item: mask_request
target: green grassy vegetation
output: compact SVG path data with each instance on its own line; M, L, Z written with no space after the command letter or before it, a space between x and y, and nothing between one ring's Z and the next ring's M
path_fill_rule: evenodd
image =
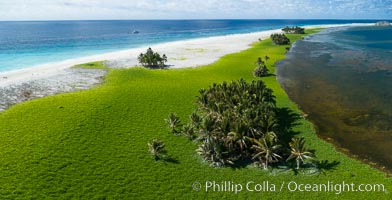
M169 60L186 60L189 58L183 57L180 57L176 58L169 58Z
M172 135L164 120L170 112L175 112L186 123L189 115L196 107L195 102L200 88L206 88L215 82L236 80L243 78L248 81L258 79L253 77L254 62L257 58L267 55L271 58L266 63L271 73L275 72L272 64L284 57L285 46L276 46L268 39L254 44L250 49L238 53L227 55L211 65L195 68L164 70L152 70L137 67L130 69L109 70L105 83L90 90L52 96L21 103L0 114L0 199L205 199L312 199L391 199L391 193L375 192L343 192L339 195L334 192L289 192L286 186L279 192L281 183L294 181L298 183L319 184L331 181L335 183L384 184L387 190L392 191L391 185L392 180L380 172L335 150L332 145L318 138L311 123L303 118L296 120L292 131L298 132L298 137L305 137L308 147L315 150L319 160L326 161L324 173L312 174L283 170L266 171L258 167L213 168L196 154L197 144L184 137ZM276 192L253 192L243 191L238 193L210 191L194 191L191 186L196 181L203 183L207 181L228 181L245 184L250 180L260 184L264 181L277 185ZM276 80L275 75L261 78L275 93L278 108L292 109L294 113L302 114L297 107L288 97ZM164 142L167 153L165 161L155 160L151 155L147 144L156 138ZM299 39L304 35L289 35L291 42ZM92 67L101 65L97 63Z
M200 48L187 48L184 50L190 51L196 53L202 53L206 51L206 49Z
M108 67L104 65L104 61L95 61L97 62L86 63L74 66L74 68L78 68L91 69L100 69L107 70L108 68Z

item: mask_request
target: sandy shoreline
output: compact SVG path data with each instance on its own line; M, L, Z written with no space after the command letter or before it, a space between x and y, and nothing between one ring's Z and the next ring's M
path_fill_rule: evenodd
M70 67L80 64L89 62L105 60L109 68L123 68L132 67L138 64L137 57L139 54L147 49L148 45L144 47L131 49L98 55L52 63L24 69L0 73L0 111L7 109L10 106L23 101L50 95L78 90L87 89L94 85L99 84L106 72L99 70L91 70L75 69ZM238 34L186 40L172 42L155 45L150 45L153 50L168 56L168 60L167 64L172 68L194 67L211 64L216 61L221 57L228 54L238 52L249 48L252 43L268 38L273 33L281 33L280 29L271 30L244 34ZM340 25L327 25L305 26L305 28L329 28L333 27L375 25L373 24L344 24Z
M161 54L165 53L168 57L168 65L172 68L176 68L193 67L210 64L227 54L238 52L249 48L249 45L261 39L266 39L273 33L280 33L281 29L272 30L243 34L238 34L195 39L178 41L154 45L150 45L154 51L160 52ZM4 72L0 72L0 87L3 87L12 84L22 83L28 81L40 79L60 74L66 69L78 64L102 60L107 60L109 66L114 68L121 67L131 67L137 65L137 56L142 52L144 52L149 45L146 45L145 47L126 50L109 53L74 59L53 63L46 64L19 70ZM344 24L342 25L326 25L306 26L306 28L317 28L319 27L326 28L342 26L348 26L369 25L371 24Z
M258 39L266 39L273 33L282 32L278 29L276 30L272 30L245 34L241 34L186 40L172 42L148 46L109 53L74 59L53 63L46 64L29 68L18 70L0 73L0 87L12 84L24 82L32 80L40 79L62 73L66 69L78 64L96 61L106 60L109 66L115 68L123 68L138 65L137 57L141 52L145 52L148 47L150 47L161 54L165 54L168 56L168 60L167 64L172 68L195 67L212 63L224 55L247 49L251 43L258 41Z

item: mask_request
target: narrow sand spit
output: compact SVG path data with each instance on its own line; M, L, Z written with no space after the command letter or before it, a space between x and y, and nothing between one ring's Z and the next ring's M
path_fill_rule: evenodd
M0 112L5 110L12 105L25 101L33 99L56 94L61 93L71 92L72 91L89 89L94 85L100 84L102 80L106 73L106 71L104 70L86 69L70 68L68 69L64 69L62 73L54 75L48 76L42 79L38 79L23 81L5 86L0 86Z
M15 71L0 73L0 111L7 109L9 106L23 101L64 92L87 89L94 85L99 84L106 72L102 70L74 69L70 67L83 63L104 60L109 68L123 68L132 67L138 64L137 58L140 53L145 51L148 45L142 48L138 48L75 59L52 63L42 65ZM281 33L280 29L244 34L238 34L188 40L178 41L155 45L149 45L153 50L168 56L168 60L167 65L173 68L195 67L210 64L214 62L224 55L241 51L249 48L252 43L268 38L273 33ZM343 25L331 25L309 26L304 28L326 28L342 26L375 25L373 24L347 24Z

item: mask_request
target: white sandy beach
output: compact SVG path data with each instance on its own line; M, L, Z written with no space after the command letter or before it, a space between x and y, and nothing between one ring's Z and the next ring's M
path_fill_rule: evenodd
M172 42L155 45L150 46L153 50L168 56L168 60L167 65L173 68L193 67L212 63L222 56L228 54L247 49L251 43L258 41L259 38L262 39L268 38L271 34L281 32L281 30L270 30L266 31L246 34L240 34L196 39ZM33 80L40 79L62 73L66 69L75 65L88 62L105 60L118 67L130 67L138 65L137 57L140 53L145 52L149 45L141 48L137 48L109 53L69 60L37 66L29 68L2 73L0 73L0 86L1 86Z
M212 63L224 55L244 50L250 47L249 45L261 39L266 39L273 33L281 33L280 29L272 30L245 34L238 34L188 40L172 42L149 46L155 51L168 56L168 60L167 64L172 68L195 67ZM52 77L60 74L64 74L64 70L78 64L96 61L107 60L112 66L121 67L131 67L138 64L137 57L140 53L145 51L148 46L146 45L145 47L126 50L87 57L46 64L29 68L7 72L0 73L0 88L12 84L18 84L34 80L41 79L48 77ZM374 25L372 24L346 24L342 25L328 25L308 26L305 28L325 28L343 26Z
M52 63L34 67L2 73L0 73L0 112L7 109L11 106L18 103L32 99L55 94L88 89L93 86L101 83L106 73L106 70L100 70L73 68L70 67L80 64L95 61L101 61L105 60L105 64L111 68L123 68L132 67L138 65L137 57L141 52L145 52L148 46L137 48L121 51L81 58ZM273 33L281 33L280 29L252 33L221 36L173 42L156 45L151 45L153 50L168 56L168 60L167 64L171 68L195 67L210 64L214 62L224 55L241 51L249 48L252 43L256 42L260 39L266 39ZM347 26L370 25L374 24L348 24L344 25L336 25L308 26L304 28L323 28Z

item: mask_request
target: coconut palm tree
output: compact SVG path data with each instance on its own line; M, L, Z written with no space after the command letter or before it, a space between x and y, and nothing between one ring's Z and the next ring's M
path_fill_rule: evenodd
M140 64L144 67L153 68L164 68L165 66L165 62L167 62L167 58L165 54L161 57L159 53L155 52L150 48L148 48L145 54L141 53L138 57L138 60Z
M181 122L178 116L174 113L170 113L167 119L165 119L166 122L170 129L171 129L172 133L176 134L180 132L179 131L178 129L179 129L181 125Z
M167 62L167 57L164 53L162 57L162 58L164 62Z
M263 77L268 75L269 73L269 72L268 68L264 65L260 66L259 66L254 69L253 74L256 77Z
M276 127L277 127L277 120L272 115L266 114L262 114L261 119L260 117L261 125L260 123L261 127L263 133L267 133L271 131Z
M304 163L305 161L305 160L314 158L314 154L311 152L306 148L305 147L305 141L303 137L299 138L293 138L291 142L289 143L291 152L290 156L286 159L289 160L295 159L296 161L296 165L297 165L296 169L299 169L301 162Z
M226 139L226 143L228 146L230 150L235 150L235 147L238 147L240 151L240 154L244 154L246 150L248 145L247 144L250 138L245 135L245 127L237 123L236 124L234 130L228 133Z
M190 124L196 128L198 128L198 127L200 124L202 120L200 116L198 115L196 111L194 111L194 113L193 111L189 117L190 119Z
M157 139L154 139L154 140L148 143L149 151L150 154L154 156L155 160L161 159L166 155L167 151L165 149L165 144L161 141Z
M270 110L266 110L266 112L268 112L275 109L276 107L276 102L275 98L277 98L273 95L273 91L269 88L264 88L266 89L262 90L262 95L261 101L263 102L263 106L267 107L265 108L270 108Z
M202 141L206 141L216 136L217 133L216 128L216 121L211 115L207 115L202 121L200 124L200 130L198 131L199 135L199 136L198 140Z
M265 62L266 62L271 58L266 55L265 58L264 56Z
M187 124L183 126L181 132L181 133L187 137L191 140L194 140L196 136L196 133L194 128L191 124Z
M282 29L283 32L288 33L289 33L290 29L287 25L286 27Z
M268 168L269 163L277 162L278 160L282 158L278 153L278 152L281 147L281 145L277 144L277 137L275 133L271 132L268 133L263 136L265 137L263 137L258 140L254 140L254 145L251 147L255 152L252 158L252 159L257 160L263 165L264 169Z
M260 77L267 76L269 72L267 67L261 57L258 57L257 61L254 63L258 66L254 69L253 74L256 77Z
M205 160L210 162L213 166L217 167L221 167L227 164L234 164L223 142L216 138L212 137L211 137L201 144L197 150L196 150L198 154L202 156Z
M275 33L277 34L272 34L271 37L272 41L277 45L285 45L290 44L290 42L289 38L287 38L285 34L279 34Z
M254 63L258 66L260 66L264 65L264 62L261 57L258 57L257 61Z
M222 166L226 164L231 164L240 158L247 159L253 159L261 163L266 169L272 163L281 159L281 146L289 146L286 140L278 140L276 134L272 133L276 128L277 123L276 116L276 102L272 90L267 88L265 84L260 80L255 80L250 83L242 79L228 83L214 84L207 89L200 89L197 101L198 108L190 115L190 122L182 128L182 133L188 137L192 138L194 133L197 138L196 140L199 144L198 152L204 159L215 166ZM175 128L172 123L168 123L170 127ZM263 63L261 57L257 62ZM170 122L175 120L167 120Z
M139 57L138 55L138 61L144 68L146 64L147 63L145 59L145 57L143 53L140 53Z

